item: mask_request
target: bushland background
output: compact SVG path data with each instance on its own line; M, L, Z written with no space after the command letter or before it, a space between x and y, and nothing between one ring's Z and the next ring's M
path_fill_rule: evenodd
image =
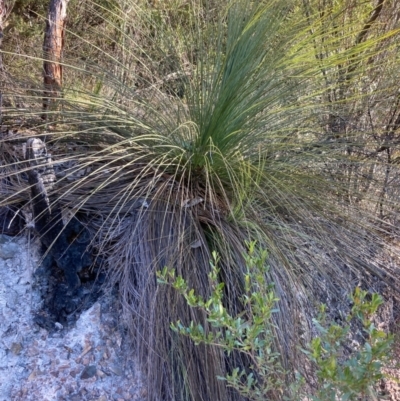
M382 295L386 303L382 331L396 334L398 318L399 176L399 135L400 121L399 4L393 0L293 1L285 3L270 1L58 1L67 15L58 33L63 48L58 54L43 40L50 27L49 1L1 1L1 43L2 205L21 219L21 225L33 227L30 191L22 145L29 137L41 137L52 155L57 183L48 190L51 203L63 209L64 222L76 217L91 232L91 251L107 274L109 286L118 286L127 326L149 384L148 399L282 399L298 393L286 383L295 383L300 373L314 397L341 397L385 397L385 390L375 390L381 369L379 350L371 342L372 357L346 365L346 360L368 343L369 334L354 324L347 339L330 339L321 349L312 339L325 334L315 322L321 302L327 305L327 325L343 327L355 301L348 298L358 288ZM361 362L360 374L340 373L340 366L353 367ZM314 360L304 363L305 354L298 348L313 350ZM329 341L345 347L332 357ZM155 278L165 267L176 270L172 273ZM259 245L249 259L249 247L254 240ZM268 294L274 299L268 311L255 305L268 305ZM318 394L318 389L329 388L328 394ZM238 367L239 379L231 376Z

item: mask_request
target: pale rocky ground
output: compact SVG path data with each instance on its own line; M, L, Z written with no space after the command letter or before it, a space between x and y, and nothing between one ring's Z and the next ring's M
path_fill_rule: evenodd
M71 328L64 328L60 325L54 332L50 332L36 325L33 320L34 313L40 309L41 297L33 282L33 272L39 261L37 242L30 243L26 237L7 237L0 234L0 401L84 401L88 400L105 401L146 400L146 390L134 360L128 357L127 346L123 339L119 315L119 310L115 295L104 295L89 309L83 312Z

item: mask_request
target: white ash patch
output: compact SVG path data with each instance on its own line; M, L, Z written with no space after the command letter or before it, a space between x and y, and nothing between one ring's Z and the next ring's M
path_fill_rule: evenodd
M39 261L37 242L29 246L28 240L22 237L16 238L0 236L0 401L75 401L95 400L99 401L118 400L146 400L146 390L135 361L130 360L118 325L120 312L115 296L109 294L104 296L89 309L82 313L74 326L68 329L58 325L58 331L51 333L35 324L33 320L34 313L40 309L41 301L39 290L32 288L32 271Z

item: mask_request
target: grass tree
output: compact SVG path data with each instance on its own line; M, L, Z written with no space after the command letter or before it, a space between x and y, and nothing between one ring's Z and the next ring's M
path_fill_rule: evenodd
M385 173L385 162L364 157L371 147L371 135L355 126L333 136L329 118L334 108L343 109L372 95L361 86L378 68L374 61L393 63L394 51L390 39L399 34L395 29L362 34L363 25L356 31L345 0L339 10L317 11L308 2L286 1L180 1L153 5L128 1L88 3L94 23L79 37L69 30L64 68L65 85L61 111L55 109L52 123L59 128L52 141L60 147L60 135L86 141L91 149L57 156L70 168L56 189L58 201L82 218L93 233L93 245L109 273L110 283L119 285L121 299L149 384L149 400L238 400L242 398L217 377L251 363L239 354L226 355L217 347L199 345L169 329L172 321L188 326L192 320L212 331L203 312L189 307L173 288L157 285L156 272L170 266L202 297L210 296L210 258L214 249L220 257L218 279L224 283L223 302L230 314L247 313L243 300L246 241L255 241L269 252L267 277L280 301L273 317L277 350L286 369L296 366L296 344L306 337L316 303L329 300L335 306L351 288L354 281L377 277L395 284L395 278L375 257L385 246L383 235L397 235L395 227L373 210L380 201L394 214L398 205L394 198L382 197L377 185ZM20 202L27 193L24 181L13 179L13 193L4 196L4 203ZM348 172L372 167L374 175L357 176L357 186ZM396 165L392 163L389 180L397 182ZM94 60L79 55L78 49L84 49ZM338 100L330 96L336 89L341 91ZM346 81L340 79L346 65ZM8 170L9 179L17 178Z

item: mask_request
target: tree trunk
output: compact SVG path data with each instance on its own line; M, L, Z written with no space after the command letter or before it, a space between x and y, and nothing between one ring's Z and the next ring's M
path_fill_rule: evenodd
M43 119L46 119L48 111L56 104L61 95L62 83L62 67L61 63L64 44L65 29L67 13L67 5L70 0L50 0L43 47L44 59L44 88L43 111Z

